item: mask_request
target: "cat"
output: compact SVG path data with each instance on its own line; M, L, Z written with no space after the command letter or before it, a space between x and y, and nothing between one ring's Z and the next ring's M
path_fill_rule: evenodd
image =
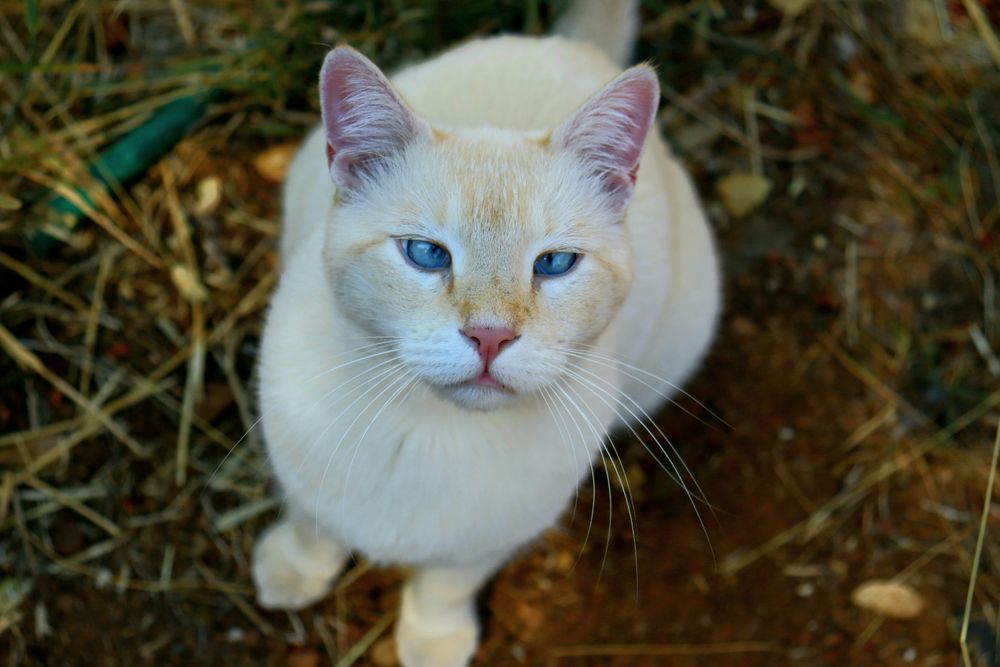
M268 457L285 494L284 515L257 541L251 568L261 606L297 610L324 597L354 551L377 563L412 565L395 632L399 657L404 667L457 667L469 664L480 635L473 602L479 587L513 554L558 520L596 458L607 431L655 410L694 371L711 341L720 304L719 269L711 233L691 183L652 126L660 97L657 76L646 64L622 70L638 26L638 0L576 0L550 37L503 36L473 40L388 78L367 58L345 46L328 53L320 74L321 124L305 142L290 169L284 193L283 270L267 316L261 344L259 398Z

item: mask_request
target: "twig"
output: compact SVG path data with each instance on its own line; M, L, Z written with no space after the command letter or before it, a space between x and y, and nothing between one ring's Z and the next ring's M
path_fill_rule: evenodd
M991 462L991 466L984 499L984 504L968 588L960 636L960 646L965 667L973 667L967 642L968 632L977 578L981 560L983 546L987 530L990 508L1000 452L1000 422L998 422L997 431Z
M93 358L100 316L103 309L104 293L111 267L117 253L118 246L113 246L111 250L106 251L102 254L90 307L84 339L85 355L81 369L80 392L83 396L88 394L94 363Z
M112 537L118 537L121 533L121 529L114 523L85 505L63 493L58 489L34 477L29 477L24 483L42 492L62 506L72 510L106 532Z
M11 357L43 378L100 422L117 438L138 456L145 459L149 454L147 449L130 436L101 409L97 407L89 400L59 376L55 374L46 367L37 356L25 348L10 332L7 328L0 324L0 345L6 348Z
M5 267L17 273L30 282L51 294L79 312L87 312L88 305L75 295L66 291L54 282L38 273L26 265L4 253L0 252L0 265Z
M780 654L785 651L779 643L765 641L746 641L738 642L711 644L608 644L559 646L550 651L550 656L554 659L570 657L623 656L696 656L727 655L745 653L765 653Z
M183 252L189 285L186 289L179 283L180 293L188 301L192 318L190 330L192 343L192 353L188 361L188 369L178 429L175 480L176 486L184 486L186 479L191 428L195 405L202 393L203 386L206 346L204 325L205 321L203 305L205 290L201 283L197 259L186 220L183 214L176 188L173 173L168 165L164 163L161 170L168 209L175 234Z
M997 67L1000 68L1000 42L981 6L977 0L963 0L963 5L976 27L984 43L991 55Z
M340 660L336 663L335 667L349 667L362 657L395 619L397 613L393 611L386 614L348 650Z

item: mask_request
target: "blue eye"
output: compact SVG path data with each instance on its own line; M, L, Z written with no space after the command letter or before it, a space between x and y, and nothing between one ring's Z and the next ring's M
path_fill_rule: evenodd
M539 256L535 261L533 269L535 275L548 276L556 276L564 274L574 267L580 256L578 253L566 252L550 252Z
M442 270L448 268L451 264L451 257L447 250L431 242L417 239L404 239L401 244L403 252L410 261L419 268L427 270Z

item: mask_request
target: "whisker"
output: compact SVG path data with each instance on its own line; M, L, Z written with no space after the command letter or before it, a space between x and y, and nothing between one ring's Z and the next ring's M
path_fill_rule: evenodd
M589 466L592 488L591 507L589 520L583 543L574 563L573 568L578 564L582 557L590 538L596 514L596 477L592 461ZM580 444L585 447L586 438L577 420L570 411L562 396L565 392L557 385L551 386L553 398L559 401L560 405L565 409L567 417L569 417L576 429L580 437ZM610 496L610 480L607 480L609 485L609 498ZM591 454L587 450L589 459Z
M322 441L327 432L348 412L353 405L378 388L381 382L394 373L402 366L395 359L378 365L380 366L391 363L389 367L378 372L373 376L366 378L343 394L340 398L340 403L335 403L336 406L363 389L365 390L335 415L318 435L309 442L299 463L296 474L299 474L312 456L315 449ZM376 367L361 372L349 381L353 381L375 371ZM332 394L336 390L331 390L326 396ZM338 386L343 386L346 382Z
M383 411L387 408L400 393L407 389L411 389L420 379L417 375L410 373L406 373L403 378L405 381L383 404L374 415L355 443L351 458L345 476L344 494L347 495L349 488L351 473L356 456L360 449L361 444L369 431Z
M712 507L704 497L704 494L690 470L672 444L668 443L692 478L699 492L698 496L694 495L682 478L681 474L672 458L667 455L660 442L641 419L631 409L615 396L605 389L588 380L568 366L565 371L571 376L587 385L594 394L613 410L645 449L668 475L678 483L681 488L688 497L707 542L714 561L716 557L707 528L695 501L698 500ZM627 411L645 430L660 448L674 472L673 474L666 470L659 458L648 447L645 442L617 410L603 399L601 394L610 398ZM590 372L572 363L574 367L589 373ZM642 408L638 406L643 412Z
M548 391L546 387L541 387L540 393L548 411L559 432L559 436L568 450L572 460L572 468L575 477L578 467L578 463L575 449L570 442L570 437L568 431L564 431L565 422L561 418L561 414L557 419L557 414L553 405ZM574 502L570 521L571 525L575 519L578 507L579 497L579 484L574 485Z
M263 420L267 416L277 407L272 407L261 414L229 449L207 480L205 487L210 487L216 476L236 449ZM337 370L378 356L391 353L395 350L390 349L349 361L323 371L303 381L305 383L313 382L317 379ZM334 355L334 358L361 351L384 346L391 346L393 341L372 344Z
M617 479L622 488L633 539L636 582L636 599L638 603L639 589L639 568L637 538L637 514L634 503L634 494L631 489L624 463L606 428L601 422L585 400L574 387L570 386L566 388L571 391L587 409L590 414L601 427L603 435L597 433L597 428L593 429L594 435L598 438L602 448L608 456ZM607 555L607 548L606 546L605 559ZM603 562L601 572L603 574Z
M607 390L602 390L627 411L633 418L647 433L670 464L674 474L664 469L671 478L683 487L683 476L663 446L663 441L667 444L676 459L680 461L684 471L694 484L697 492L693 497L715 511L713 506L709 502L693 473L684 461L680 453L656 422L642 406L625 392L621 392L602 377L578 364L569 361L568 365L577 371L585 373L598 382L602 383L626 399L642 414L641 418ZM632 429L632 432L647 451L662 468L664 467L655 454L647 448L645 441ZM650 431L647 422L653 425L662 441ZM629 425L626 420L622 419L630 429Z
M684 489L685 484L679 472L667 456L668 461L672 470L668 468L648 446L644 440L620 411L613 405L607 401L606 397L613 400L626 410L636 423L646 430L650 437L656 439L653 434L637 415L607 390L599 387L577 373L574 369L586 370L574 364L568 364L564 370L569 376L586 385L590 385L590 390L608 407L613 410L618 418L650 455L667 475L676 483Z
M401 377L394 378L390 383L371 399L367 405L362 409L357 414L344 430L340 438L329 454L318 486L315 506L314 510L316 533L319 534L318 523L318 518L320 497L319 493L324 485L332 463L336 454L347 435L362 416L380 397L390 390L401 380L406 380L408 376L403 374ZM345 410L349 408L366 395L378 387L376 384L352 402ZM403 367L401 363L389 371L396 372Z
M609 515L606 542L601 567L599 573L599 579L603 572L606 562L612 537L613 497L613 492L611 486L610 475L606 475L606 479L608 494ZM580 407L569 394L566 388L560 385L552 385L570 402L587 425L591 430L594 437L596 438L601 451L604 451L603 440ZM581 432L581 439L584 437Z
M611 356L598 353L593 346L584 346L590 349L580 349L586 344L578 343L576 348L570 347L562 348L565 353L573 352L596 363L607 362L617 364L622 373L642 384L673 404L690 416L707 426L715 427L693 413L670 396L631 373L626 370L638 372L656 381L661 382L680 394L688 398L704 410L717 421L732 431L736 430L731 424L681 387L660 376Z

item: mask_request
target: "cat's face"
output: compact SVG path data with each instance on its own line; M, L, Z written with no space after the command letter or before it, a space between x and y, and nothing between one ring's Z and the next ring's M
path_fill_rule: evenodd
M557 382L567 372L568 350L594 340L608 326L627 294L631 279L631 255L622 218L634 180L635 166L657 97L639 90L638 126L615 133L604 126L595 129L579 118L587 106L554 132L530 134L492 129L433 129L411 114L374 66L355 53L338 48L328 58L322 79L331 171L341 196L328 224L324 256L340 310L373 336L391 337L404 370L464 407L491 409ZM622 167L586 159L584 141L602 141L597 147L605 158L622 145L622 136L632 141ZM372 126L379 114L393 122ZM613 137L593 137L597 130L613 133ZM641 75L640 84L647 85L651 76ZM612 108L621 124L621 107Z

